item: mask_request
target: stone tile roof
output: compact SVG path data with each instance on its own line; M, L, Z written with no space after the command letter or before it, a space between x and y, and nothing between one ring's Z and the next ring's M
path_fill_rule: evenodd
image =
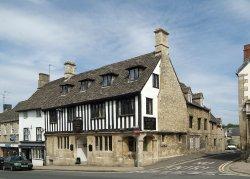
M192 98L195 99L199 99L203 98L203 93L194 93L193 95L192 93Z
M5 111L6 112L0 113L0 123L8 122L17 121L19 120L19 116L17 111L16 111L20 104L19 102L13 109Z
M211 112L211 117L210 122L218 124L221 124L222 121L221 118L216 118Z
M67 83L72 85L73 87L70 92L65 95L61 94L61 85L66 83L64 78L57 79L45 85L34 93L29 99L21 103L21 104L17 110L22 111L34 109L46 109L74 104L84 103L87 102L129 94L140 92L146 83L153 71L157 65L161 57L159 56L156 57L154 52L147 54L116 63L109 65L93 70L78 74L74 76L67 80ZM128 82L128 69L136 66L141 66L145 67L142 72L139 79L133 82ZM112 73L117 75L114 80L110 87L102 87L101 82L102 78L101 75L111 73ZM80 92L80 81L84 80L86 79L92 79L94 80L89 89L84 92Z
M187 105L189 105L197 107L201 109L203 109L207 111L210 111L210 109L205 106L202 106L198 103L194 101L191 102L187 101L187 100L185 97ZM190 87L186 86L186 84L185 84L181 82L180 81L180 85L183 93L186 94L187 94L190 89L191 92L192 94L192 91ZM196 99L196 97L202 97L201 96L201 94L203 98L203 94L201 93L196 93L191 95L193 96L191 97L195 97L194 99Z

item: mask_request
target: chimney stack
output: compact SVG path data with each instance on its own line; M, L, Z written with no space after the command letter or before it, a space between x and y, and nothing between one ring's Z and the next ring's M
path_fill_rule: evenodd
M244 44L244 62L250 61L250 44L246 44L245 46Z
M45 85L45 84L49 83L50 79L50 76L48 74L40 73L39 74L38 85L38 89L39 89Z
M3 104L3 112L7 111L12 109L12 105L10 104Z
M169 54L169 50L168 37L169 33L163 29L162 28L158 28L154 31L155 35L155 49L156 55L167 55Z
M65 69L64 78L66 79L70 78L75 75L76 64L72 61L67 61L64 63Z

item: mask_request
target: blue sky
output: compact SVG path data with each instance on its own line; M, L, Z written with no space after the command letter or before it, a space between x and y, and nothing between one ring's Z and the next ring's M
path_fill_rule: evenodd
M137 0L119 1L90 1L76 0L72 1L62 0L22 0L10 1L0 0L0 77L0 94L7 90L6 102L14 105L19 101L27 99L37 88L38 72L48 73L49 64L53 65L51 69L51 78L55 79L63 75L63 63L67 60L74 60L77 64L77 71L81 72L152 51L154 50L154 29L158 27L166 28L169 33L170 53L175 68L181 81L192 87L193 92L203 92L205 97L205 103L217 117L222 117L225 123L237 123L237 79L235 74L236 70L241 64L243 60L242 50L244 44L250 43L250 1L238 0L211 1L190 0L142 1Z

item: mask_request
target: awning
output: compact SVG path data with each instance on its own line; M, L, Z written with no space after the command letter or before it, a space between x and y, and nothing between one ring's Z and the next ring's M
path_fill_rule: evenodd
M45 147L45 143L43 142L20 142L19 147L22 148L29 148L42 147L42 148Z

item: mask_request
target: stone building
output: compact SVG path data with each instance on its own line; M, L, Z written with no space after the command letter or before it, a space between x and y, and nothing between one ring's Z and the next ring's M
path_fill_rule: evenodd
M199 107L198 111L192 108L195 102L200 100L199 95L193 95L194 100L189 105L185 97L169 56L168 32L162 29L155 29L155 51L147 54L109 65L93 70L77 74L75 70L76 66L75 62L69 61L65 62L65 72L63 77L53 81L49 82L48 78L39 78L41 81L37 84L41 84L35 93L18 108L19 116L24 116L26 111L34 111L41 110L42 116L40 120L44 120L45 141L46 155L45 159L47 165L67 165L84 164L114 166L141 166L151 164L169 157L188 153L190 149L186 140L190 137L190 132L188 126L189 115L190 111L194 112L193 117L197 115L211 122L211 115L205 107Z
M18 126L19 122L18 113L14 110L16 110L16 108L12 109L11 105L8 105L8 108L2 113L0 113L0 156L5 157L11 155L18 154L18 145L19 141Z
M250 153L250 121L249 123L250 117L249 118L250 112L250 90L249 92L250 86L249 80L250 72L250 64L249 66L250 58L250 44L248 44L244 46L244 54L243 63L239 68L237 71L238 83L238 90L239 118L240 135L241 145L241 150L245 152L243 158L248 158ZM250 161L250 157L248 160Z
M212 115L211 110L204 105L204 98L203 93L193 93L190 87L186 86L184 83L180 83L183 92L187 103L188 116L187 137L187 145L188 153L200 152L223 151L225 148L224 137L224 133L222 129L222 122L220 118L216 118Z

